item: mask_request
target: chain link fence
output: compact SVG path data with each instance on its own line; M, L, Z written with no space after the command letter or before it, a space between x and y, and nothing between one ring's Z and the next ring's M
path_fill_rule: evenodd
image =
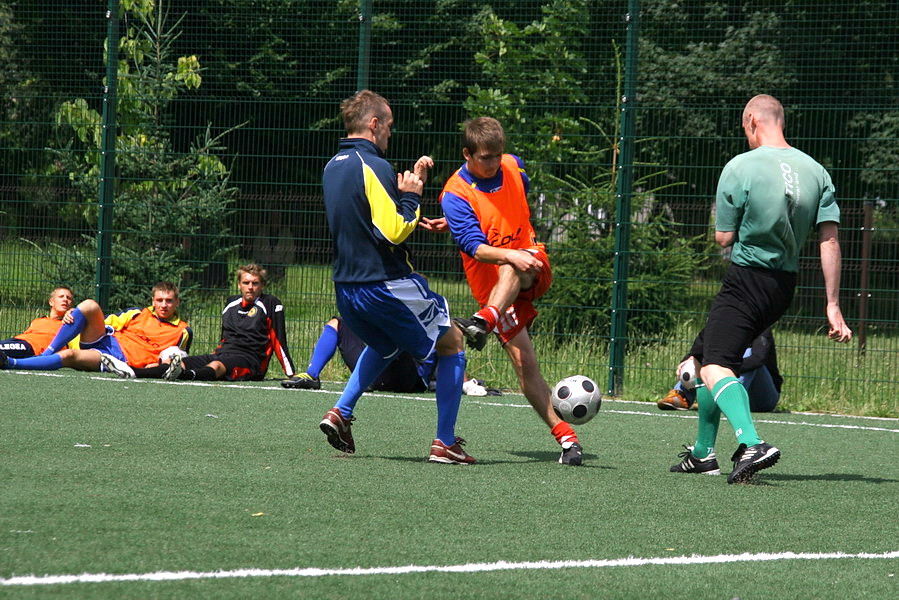
M495 115L508 129L508 150L523 157L532 180L532 216L553 260L555 286L542 301L534 335L548 381L581 372L631 399L653 400L670 388L674 369L701 327L727 260L711 242L715 184L725 161L746 149L739 116L748 97L769 92L785 103L788 141L820 160L832 174L842 211L843 274L841 304L857 336L849 347L826 340L823 286L814 241L804 250L797 299L775 330L785 381L783 407L896 415L899 363L899 106L895 80L899 61L899 5L889 0L772 2L524 0L512 1L76 0L61 9L45 2L0 0L0 81L7 99L0 127L0 270L0 337L13 336L46 307L46 295L56 283L71 284L79 298L97 297L111 310L148 303L149 287L159 279L173 279L183 288L184 312L198 336L194 352L208 352L218 339L221 301L234 290L235 266L252 261L269 267L272 291L286 302L292 353L301 365L334 307L329 268L331 249L320 196L320 172L343 133L337 104L363 86L389 98L397 120L388 156L399 170L426 153L437 162L422 203L424 215L438 216L440 186L461 163L459 124L470 116ZM453 242L422 230L412 237L417 265L461 317L474 310ZM469 371L495 385L516 385L502 351L492 346L469 357Z

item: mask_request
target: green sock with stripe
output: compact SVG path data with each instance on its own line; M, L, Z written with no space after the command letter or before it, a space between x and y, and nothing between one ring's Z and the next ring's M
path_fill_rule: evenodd
M747 446L752 446L762 442L756 431L750 412L748 393L741 383L734 377L725 377L718 382L712 391L712 395L719 409L724 413L734 430L738 442Z
M697 458L704 459L713 451L717 436L720 422L721 411L714 401L711 393L705 385L696 387L696 401L698 405L698 418L699 422L696 442L691 453Z

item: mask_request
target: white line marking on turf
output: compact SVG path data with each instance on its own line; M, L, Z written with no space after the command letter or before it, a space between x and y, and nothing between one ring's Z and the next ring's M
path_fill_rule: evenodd
M113 378L106 376L88 376L91 380L117 383L194 386L201 387L213 387L223 390L245 390L296 393L296 390L286 390L280 387L251 385L229 382L201 382L187 381L171 382L154 379L131 379ZM899 429L868 426L816 423L802 421L754 419L757 423L871 431L880 431L899 434ZM685 414L679 411L661 411L655 412L618 410L605 408L600 412L627 415L635 415L665 418L697 419L696 414ZM834 415L822 413L797 412L784 414L796 415L878 420L896 423L899 419L879 417L870 417L854 415ZM485 401L466 397L465 403L484 406L516 408L531 408L529 404ZM366 397L389 398L431 402L435 402L434 396L426 397L404 394L400 395L385 393L367 393ZM64 376L61 374L30 371L10 371L22 375L45 376ZM603 403L647 405L643 402L606 399ZM321 390L305 390L303 391L331 395L339 395L341 391Z
M705 556L655 557L648 558L630 557L619 559L603 559L572 561L554 561L474 563L455 565L410 565L394 567L380 567L336 569L313 568L273 569L241 569L226 571L196 572L192 571L163 571L151 573L113 574L102 573L73 575L15 576L0 580L0 586L25 586L82 583L95 583L243 578L256 577L303 577L397 575L432 572L467 573L513 570L551 570L571 568L599 568L656 565L678 565L717 564L747 562L765 562L785 560L867 559L890 559L899 558L899 550L882 553L800 553L788 552Z

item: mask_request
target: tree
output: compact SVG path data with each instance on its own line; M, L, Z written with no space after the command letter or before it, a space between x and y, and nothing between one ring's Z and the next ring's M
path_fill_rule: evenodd
M211 125L182 152L175 151L169 134L171 102L178 96L198 88L202 82L201 67L195 55L172 58L172 45L178 37L179 20L170 26L162 0L123 0L122 7L132 19L120 40L118 70L118 132L116 142L117 162L112 270L114 283L111 303L118 308L145 301L147 285L161 279L197 286L197 276L216 263L222 265L232 247L224 224L237 190L229 184L229 169L217 155L223 150L220 140L226 132L214 133ZM56 113L55 161L50 169L65 177L81 197L68 208L77 211L86 222L96 224L101 152L101 115L85 99L63 102ZM91 243L65 249L61 256L48 252L48 260L57 270L84 281L93 277L95 259L94 238L87 238Z

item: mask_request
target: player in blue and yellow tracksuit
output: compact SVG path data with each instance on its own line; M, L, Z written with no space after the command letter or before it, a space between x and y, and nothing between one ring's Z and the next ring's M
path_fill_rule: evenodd
M414 272L409 251L404 242L417 227L420 216L420 200L427 171L434 165L430 157L422 156L412 171L396 174L384 156L393 124L392 110L384 97L364 89L342 103L341 110L348 136L340 141L338 153L326 164L323 174L323 188L326 213L334 244L333 278L338 310L348 325L367 344L335 408L326 414L320 425L332 446L349 453L356 451L349 426L354 408L363 391L374 383L379 374L403 351L422 361L436 349L438 355L436 392L438 411L437 433L429 458L432 462L467 464L475 461L461 447L454 431L460 400L465 364L461 333L452 326L447 301L429 289L426 280Z

